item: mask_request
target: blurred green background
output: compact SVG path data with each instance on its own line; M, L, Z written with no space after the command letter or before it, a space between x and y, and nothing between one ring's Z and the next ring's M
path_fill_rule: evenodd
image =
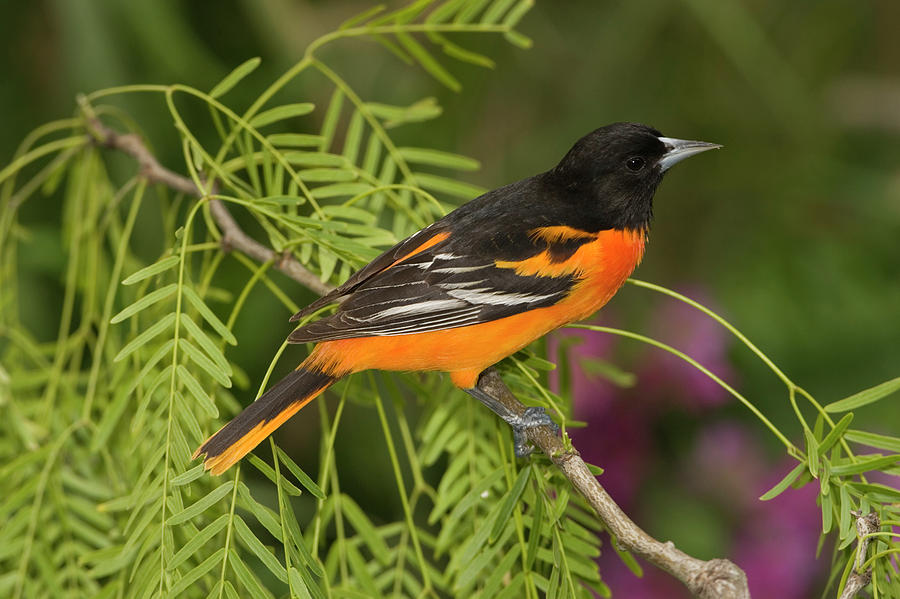
M825 403L900 374L900 38L900 3L893 1L678 0L594 1L539 2L520 27L536 44L526 52L497 39L471 39L498 59L495 72L446 61L465 89L457 95L379 48L360 53L361 41L348 41L325 48L329 60L367 100L404 104L436 95L445 115L426 126L397 132L404 144L427 145L474 156L484 167L468 179L489 189L551 167L580 135L612 121L631 120L652 124L670 136L718 142L726 147L673 170L657 195L655 224L647 257L635 276L680 290L699 290L798 383ZM0 31L7 51L0 57L1 162L6 163L28 131L44 122L72 114L76 94L119 84L181 82L207 89L247 57L262 56L263 64L251 79L261 88L296 61L308 43L372 4L364 1L232 0L217 2L94 0L45 0L0 2ZM27 203L21 217L34 235L31 253L23 257L36 295L25 318L43 340L56 334L62 261L55 207L46 200ZM241 343L229 356L257 381L289 328L274 300L259 291L235 332ZM728 358L737 386L796 438L798 431L778 381L746 352L732 345ZM132 98L124 107L150 135L162 163L177 166L183 163L167 114L157 104ZM662 299L628 286L609 306L618 322L640 331ZM900 431L900 414L895 401L882 407L875 430ZM694 433L693 417L675 413L664 423L668 436ZM360 473L359 493L394 484L376 468ZM295 450L316 446L301 440L318 419L293 424ZM294 102L315 96L314 79L288 88ZM235 105L252 99L253 83L239 87ZM742 408L729 404L720 412L743 419ZM360 443L340 449L347 457L366 450ZM148 256L157 252L165 241L148 239ZM753 434L768 442L767 432L752 424ZM359 421L360 434L379 434ZM312 298L297 286L297 302Z

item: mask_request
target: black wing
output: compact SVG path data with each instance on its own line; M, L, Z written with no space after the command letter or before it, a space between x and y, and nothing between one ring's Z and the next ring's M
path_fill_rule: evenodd
M564 262L581 244L594 240L592 235L552 241L535 236L533 232L542 227L568 225L549 209L560 205L539 190L533 177L493 191L472 201L390 249L352 276L342 285L305 308L291 319L296 320L330 303L340 303L336 314L298 328L290 335L289 341L299 343L368 336L402 335L460 327L503 318L532 309L553 305L568 295L579 279L577 273L555 276L518 275L514 268L498 267L497 261L518 262L545 252L549 262ZM561 212L568 215L571 211L565 206Z
M384 270L415 251L416 248L438 236L442 237L449 234L442 230L441 223L437 222L422 229L383 253L367 265L352 275L341 285L305 307L291 317L290 321L296 321L329 304L342 302L357 288L368 279Z

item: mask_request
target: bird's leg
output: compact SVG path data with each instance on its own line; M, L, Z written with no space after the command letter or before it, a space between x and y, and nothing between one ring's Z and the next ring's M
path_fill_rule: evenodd
M516 457L524 457L530 454L533 449L528 442L526 433L528 429L540 426L548 426L558 432L559 428L550 418L543 407L528 407L520 416L491 395L477 386L464 390L469 394L477 399L512 427L514 438L514 448Z

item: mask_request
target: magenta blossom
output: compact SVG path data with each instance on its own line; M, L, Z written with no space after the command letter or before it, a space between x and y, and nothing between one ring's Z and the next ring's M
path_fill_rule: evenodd
M550 358L566 362L571 370L568 390L573 394L575 419L587 421L588 427L569 431L585 459L606 469L600 480L612 496L639 524L653 522L653 514L647 511L647 492L664 484L675 494L699 497L722 522L724 546L716 552L733 560L747 572L753 596L792 599L808 597L822 575L823 564L814 559L820 524L813 486L788 491L771 502L758 502L758 497L782 477L792 464L781 464L772 468L752 428L737 422L716 422L713 409L728 401L728 394L707 376L679 358L656 348L645 347L631 363L623 363L614 353L623 341L610 334L570 329L559 332L550 339ZM665 300L651 317L645 334L679 349L728 382L735 383L735 372L727 357L731 336L717 323L695 308L677 301ZM606 547L599 559L601 571L614 596L638 599L688 599L689 593L678 581L644 563L644 578L637 578L619 560L612 548ZM686 454L672 457L672 448L654 433L666 425L675 411L708 419ZM597 361L607 361L637 374L636 386L624 389L598 374ZM702 291L693 290L687 294L710 306ZM551 372L551 386L559 390L559 375ZM610 321L610 312L604 311L604 321Z
M680 301L667 300L656 310L648 326L648 336L662 341L686 354L724 380L733 382L735 373L728 359L727 352L731 337L729 333L710 317L693 307ZM674 401L682 406L695 410L721 405L728 400L728 394L714 381L705 374L678 357L665 351L654 349L649 352L638 371L642 388L650 395ZM690 289L684 294L717 311L720 311L702 290Z

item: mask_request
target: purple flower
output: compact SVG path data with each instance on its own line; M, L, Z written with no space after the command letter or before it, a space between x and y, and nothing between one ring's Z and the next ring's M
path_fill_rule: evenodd
M655 312L647 328L649 336L662 341L683 352L724 380L733 381L735 373L727 358L728 345L731 341L730 334L710 317L691 306L679 301L665 300ZM643 390L648 394L676 401L681 405L694 410L699 410L720 405L728 400L728 393L705 374L675 355L653 348L648 354L638 372ZM720 311L701 289L688 289L685 294L716 311Z
M652 521L652 515L641 512L642 494L654 484L672 485L674 494L701 496L704 503L724 520L726 546L719 550L747 571L753 596L790 599L806 597L822 576L824 564L814 559L821 521L813 484L799 490L790 489L774 500L760 503L757 498L780 479L794 463L783 463L773 470L758 439L763 433L751 425L732 421L714 422L702 429L688 454L675 458L679 475L665 477L658 464L673 457L658 445L654 432L673 409L694 413L707 412L729 400L726 392L716 383L682 359L656 348L644 347L631 365L613 356L621 341L613 335L582 330L563 330L550 338L550 359L567 360L570 371L569 389L573 395L575 419L587 421L587 428L568 430L585 459L606 468L600 480L612 496L638 523ZM650 319L646 334L679 349L728 382L734 382L735 374L727 355L731 335L705 314L682 302L663 300ZM599 561L603 577L615 595L638 599L679 599L690 595L678 581L644 563L644 578L636 578L621 562L612 548L605 547ZM620 388L588 367L591 360L607 360L639 374L634 389ZM707 305L713 304L701 290L693 289L686 294ZM559 373L551 373L551 385L559 390ZM612 320L608 309L603 315L605 322Z
M789 489L778 497L767 502L758 502L745 513L743 523L737 535L733 560L747 572L751 595L761 597L782 597L786 599L800 599L808 596L815 583L823 577L827 560L816 560L815 555L821 526L819 509L816 505L817 488L813 483L799 489ZM785 459L758 488L761 494L776 484L795 463Z

